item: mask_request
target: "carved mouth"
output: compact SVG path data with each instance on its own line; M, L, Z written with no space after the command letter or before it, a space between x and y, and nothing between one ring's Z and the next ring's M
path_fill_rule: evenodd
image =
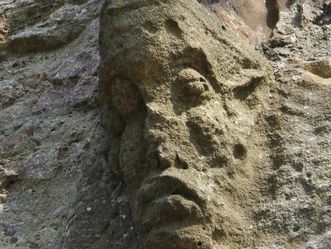
M206 201L199 192L199 189L191 183L185 181L183 176L181 177L174 175L163 174L146 179L142 186L138 191L137 198L137 210L141 225L144 235L164 227L175 225L179 227L186 227L190 225L199 224L203 223L206 218L205 209L206 211Z
M146 249L156 249L154 248L163 249L210 249L214 248L213 243L207 231L204 227L200 225L196 225L183 227L176 224L171 224L173 225L164 226L161 228L154 230L147 236L145 246Z

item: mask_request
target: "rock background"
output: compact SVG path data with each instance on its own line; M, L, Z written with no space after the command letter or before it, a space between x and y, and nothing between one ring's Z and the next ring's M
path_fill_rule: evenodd
M98 97L98 84L97 71L99 63L98 41L99 13L103 1L39 1L0 1L0 15L3 29L2 34L0 66L0 227L0 248L110 248L138 248L135 231L133 230L125 187L111 172L104 160L104 152L108 150L104 132L100 125Z
M118 249L141 248L142 240L138 235L132 221L128 194L125 186L114 173L117 169L108 164L108 152L112 145L101 125L97 73L99 62L98 33L99 25L99 14L103 0L2 0L0 4L0 226L0 248L114 248ZM278 16L272 26L267 23L268 11L260 1L215 1L201 1L222 20L225 29L230 29L238 34L238 39L246 39L269 60L274 69L275 74L270 111L266 117L266 142L270 151L266 159L268 163L262 198L255 201L252 210L255 215L254 229L261 241L258 248L330 248L331 165L330 122L331 117L330 96L330 50L330 0L278 1ZM260 11L258 17L245 12L250 6ZM277 13L271 4L271 13Z

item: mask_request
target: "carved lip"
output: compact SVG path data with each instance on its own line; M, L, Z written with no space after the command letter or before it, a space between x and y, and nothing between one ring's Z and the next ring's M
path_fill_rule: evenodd
M206 201L199 192L199 189L187 180L192 180L178 174L163 174L155 176L146 179L138 191L137 198L137 211L141 226L144 234L150 233L151 231L176 224L181 227L196 224L200 224L203 220L205 216L205 211Z
M196 225L184 226L176 224L172 224L167 226L153 230L146 238L145 248L148 249L152 248L165 249L197 249L195 248L204 249L213 249L213 244L210 236L208 230L205 229L203 225Z

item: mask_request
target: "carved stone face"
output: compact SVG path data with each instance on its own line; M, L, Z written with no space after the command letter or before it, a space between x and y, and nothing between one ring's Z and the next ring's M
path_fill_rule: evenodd
M133 215L137 224L145 238L145 248L170 249L219 248L223 246L240 245L250 246L250 237L254 233L248 205L253 205L251 200L257 198L260 183L264 177L262 149L263 139L250 136L252 130L258 130L263 134L263 127L259 122L262 112L267 106L269 71L264 61L247 47L239 42L237 37L224 31L218 19L196 1L192 0L113 0L104 7L101 19L100 45L102 61L100 68L100 79L101 95L104 105L104 118L103 123L109 132L114 145L109 154L110 165L122 176L128 187L131 197L131 204ZM242 216L246 211L247 217Z

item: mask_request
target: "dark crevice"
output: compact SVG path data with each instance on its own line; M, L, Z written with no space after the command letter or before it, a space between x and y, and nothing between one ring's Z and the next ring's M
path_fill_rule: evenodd
M289 8L297 1L295 0L288 0L286 3L286 7Z
M270 29L274 29L279 20L279 11L280 13L279 6L277 0L266 0L267 15L267 19L266 21L267 25Z
M323 6L322 13L315 19L313 23L316 25L322 25L320 26L327 25L331 24L331 3L327 4L325 3Z

